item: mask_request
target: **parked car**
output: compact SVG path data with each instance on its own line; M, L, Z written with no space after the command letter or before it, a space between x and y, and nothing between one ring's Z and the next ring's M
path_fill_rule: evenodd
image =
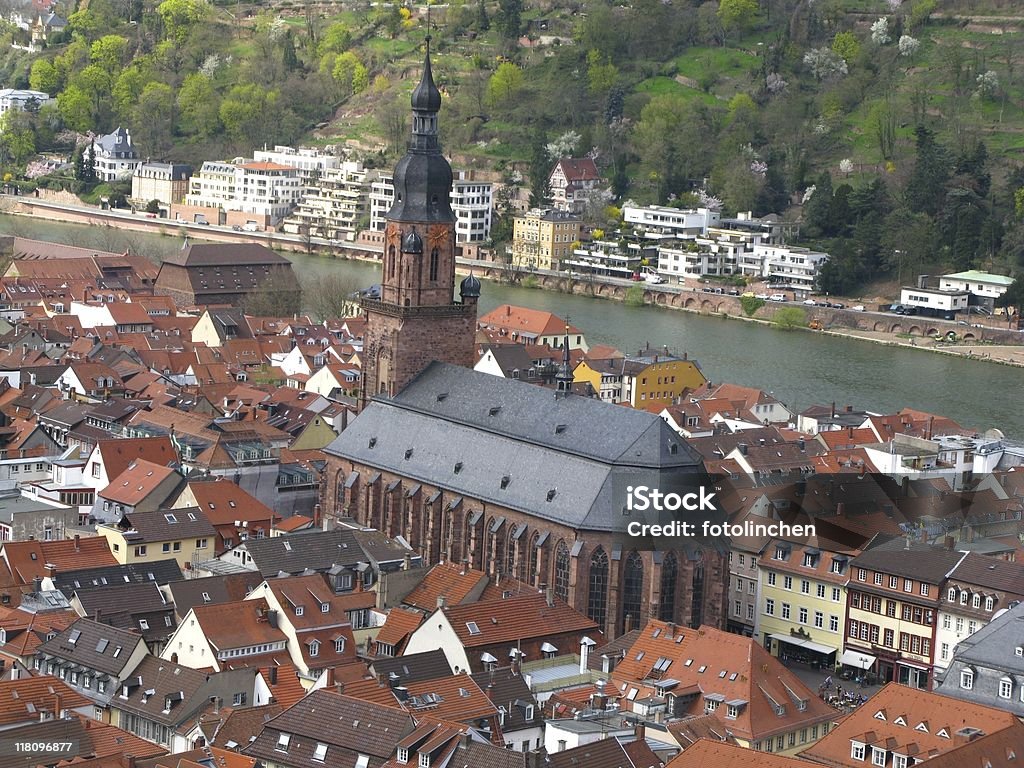
M733 296L740 296L740 291L737 289L729 289L727 292L728 295Z
M235 231L239 232L243 231L243 229L241 225L235 224L236 225L232 225L232 230Z
M769 294L765 293L761 293L756 295L756 298L763 300L768 300L769 298Z
M788 297L784 294L780 293L775 293L777 294L772 294L769 298L770 301L777 302L784 302L788 301Z
M862 312L866 311L864 306L862 305L856 305L852 307L851 306L851 310L857 312Z
M841 303L834 303L833 302L832 307L836 309L845 309L845 305Z
M803 304L809 306L818 306L818 302L812 299L808 299L803 302Z
M898 314L904 314L906 307L900 303L896 303L889 306L887 310L888 311Z

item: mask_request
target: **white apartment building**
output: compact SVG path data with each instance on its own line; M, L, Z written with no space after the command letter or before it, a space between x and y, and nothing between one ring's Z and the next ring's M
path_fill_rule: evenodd
M199 173L190 179L189 193L186 197L186 204L192 206L218 208L228 211L237 211L268 218L273 225L288 215L302 197L302 183L297 170L293 167L265 161L247 161L240 158L232 162L207 161L203 163Z
M970 294L966 291L953 290L949 291L917 287L901 288L901 295L900 302L905 305L927 310L931 310L936 313L953 313L966 310L970 302Z
M807 249L782 245L773 245L759 243L753 246L753 261L760 261L762 266L762 275L772 283L789 286L796 289L811 290L815 287L820 268L829 258L828 254Z
M680 209L662 206L641 206L625 205L622 210L624 221L642 231L646 237L651 239L695 237L707 234L709 227L717 226L721 218L720 212L705 208L691 209Z
M456 242L479 243L489 239L492 221L493 199L493 183L474 179L472 171L455 171L451 196L451 205L456 217ZM393 202L394 197L393 176L389 173L382 173L370 186L370 229L376 231L384 231L386 223L386 215Z
M254 151L253 158L255 162L267 162L294 168L298 171L300 179L308 183L312 178L325 176L328 171L339 169L342 165L341 158L317 148L299 147L299 148L277 145L271 150L266 149Z
M318 178L310 182L305 194L293 213L283 222L283 228L286 233L303 235L307 232L314 237L353 240L360 227L360 221L367 215L370 185L377 175L377 171L366 170L360 162L346 161L339 166L322 171Z
M1003 295L1015 280L1007 276L997 275L976 270L969 270L962 272L944 275L939 278L939 288L943 291L959 292L966 291L976 296L991 299L996 299Z
M39 91L5 88L0 90L0 118L11 109L23 111L30 107L36 109L55 102L47 93Z

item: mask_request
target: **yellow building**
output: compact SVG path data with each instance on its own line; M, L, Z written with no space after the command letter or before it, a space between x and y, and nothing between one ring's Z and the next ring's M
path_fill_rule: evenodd
M604 401L614 403L627 403L635 408L650 409L652 405L662 407L673 404L674 400L706 383L706 379L696 361L688 360L685 355L681 358L666 353L599 360L584 361L574 369L574 381L579 382L589 382Z
M560 270L562 260L570 257L573 251L573 244L581 238L581 219L567 212L545 209L533 209L526 213L515 216L512 245L512 263L515 268L524 269Z
M119 522L102 524L97 527L97 533L105 538L115 559L121 564L142 563L175 558L183 570L196 562L212 559L215 554L216 530L198 507L177 509L162 509L157 511L125 514Z
M770 542L759 562L760 591L761 595L758 620L759 637L764 647L778 658L798 658L832 671L843 652L847 597L845 588L849 580L849 561L860 552L856 549L840 549L834 542L825 547L823 541L816 539L807 544L776 540ZM741 604L738 599L730 597L730 606Z

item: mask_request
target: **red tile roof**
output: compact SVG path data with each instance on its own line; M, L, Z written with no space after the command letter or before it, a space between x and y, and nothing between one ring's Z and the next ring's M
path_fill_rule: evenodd
M21 542L5 542L0 553L6 560L15 578L22 584L31 584L34 577L47 577L46 563L55 564L64 572L117 564L104 537L79 537L55 541L43 541L33 540Z
M575 632L598 634L598 624L556 598L549 606L545 594L530 594L501 600L446 607L444 613L465 648L470 648ZM478 631L472 633L467 624L474 624Z
M1012 713L893 683L889 683L857 709L846 717L824 737L800 755L829 766L847 766L861 768L865 763L851 758L851 740L912 756L917 760L927 760L952 751L958 744L956 733L965 728L976 728L989 735L1013 726L1017 721Z
M423 613L407 610L399 607L395 607L390 610L384 623L375 639L377 643L385 643L394 649L393 655L401 655L405 642L409 636L422 622L424 618Z
M122 473L132 461L142 459L156 464L165 465L178 461L178 456L168 436L157 437L101 440L96 444L109 480Z
M505 304L496 308L479 319L478 323L483 326L489 326L514 332L537 336L561 335L565 333L566 327L566 321L550 312ZM568 325L570 334L580 334L583 332L574 326Z
M99 494L103 499L134 508L163 486L164 498L154 499L157 506L166 500L166 494L173 489L167 482L178 473L174 468L138 459L124 471L111 479L109 484Z
M201 509L212 525L232 524L236 521L247 521L252 525L265 521L269 530L275 515L274 511L231 481L223 478L211 481L193 481L188 484L188 490L194 498L196 506Z
M92 707L92 702L57 678L45 674L14 681L10 680L0 682L0 727L6 728L20 723L39 722L40 712L49 712L55 717L60 717L60 713L56 711L58 705L61 710L71 710L83 707Z
M456 605L477 599L487 583L487 576L482 572L449 562L434 565L426 574L423 579L403 600L403 604L425 611L433 611L437 606L438 599L443 597L447 605Z
M741 765L747 768L807 768L810 764L798 758L751 750L736 745L704 739L700 739L667 764L666 768L734 768Z

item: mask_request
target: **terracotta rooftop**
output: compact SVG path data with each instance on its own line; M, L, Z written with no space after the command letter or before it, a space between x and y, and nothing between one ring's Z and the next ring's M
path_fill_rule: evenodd
M111 478L110 483L98 494L105 500L133 508L147 499L163 485L163 498L153 500L157 505L165 501L172 488L164 484L178 473L174 468L142 460L137 460L120 474Z
M811 764L799 758L751 750L734 744L719 742L708 739L700 739L667 764L666 768L734 768L740 765L750 768L806 768Z
M76 538L54 541L45 541L33 540L21 542L5 542L0 553L6 560L14 576L23 584L30 584L35 577L44 577L48 575L46 563L58 564L62 572L72 571L118 564L109 548L105 539L101 537Z
M845 718L824 737L800 755L825 765L862 768L864 762L851 758L851 742L856 741L870 747L875 745L913 757L918 761L931 759L954 750L964 739L956 735L972 728L990 735L1015 725L1017 721L1012 713L893 683L889 683Z
M432 611L438 606L438 599L444 598L446 604L452 606L476 600L486 585L487 577L484 573L450 562L434 565L424 576L422 580L402 601L405 605L425 611Z
M598 624L556 598L549 606L545 594L530 594L512 598L443 608L444 613L463 645L469 648L543 637L556 633L583 632L599 634Z
M92 706L92 701L86 698L59 679L48 675L40 675L16 680L0 681L0 727L6 728L19 723L39 721L40 712L49 712L55 717L61 717L60 713L54 710L59 706L63 711Z
M566 321L550 312L521 307L508 304L503 304L477 320L479 325L505 329L509 332L524 333L531 337L557 335L563 335L566 331ZM572 325L568 325L570 335L577 335L582 334L582 330Z
M407 610L400 607L395 607L390 609L384 624L375 638L375 643L381 643L391 646L394 650L393 655L401 655L402 649L410 634L420 625L424 618L423 613Z
M157 437L101 440L97 444L95 449L102 459L109 480L124 472L132 461L143 460L164 466L177 461L178 457L168 436Z
M214 652L231 649L285 641L286 637L281 629L273 627L265 618L268 605L264 598L228 603L204 605L197 605L192 608L195 617Z

